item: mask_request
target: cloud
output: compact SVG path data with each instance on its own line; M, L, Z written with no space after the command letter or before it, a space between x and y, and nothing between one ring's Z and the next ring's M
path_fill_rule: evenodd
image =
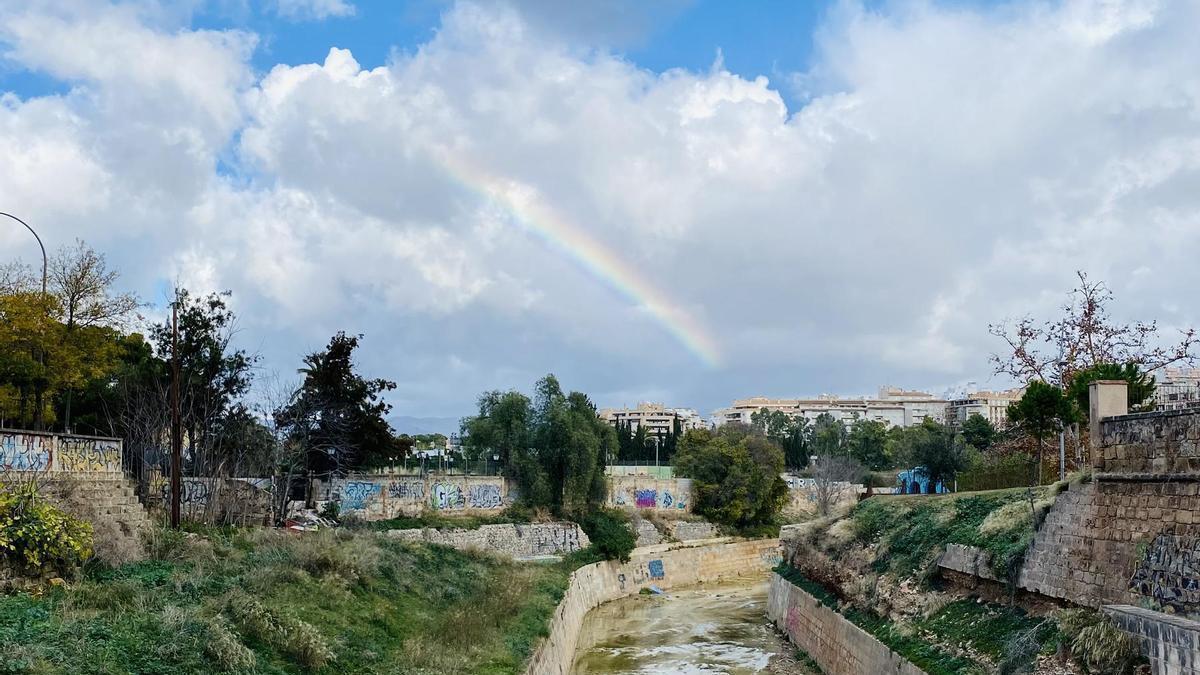
M1079 268L1107 281L1118 293L1118 314L1176 325L1197 324L1200 307L1186 290L1200 282L1191 254L1200 244L1199 45L1187 31L1200 17L1192 3L1071 1L1055 4L1016 2L994 11L905 3L872 10L844 2L821 27L812 69L783 84L721 70L650 72L607 50L581 51L568 30L522 5L460 3L448 8L434 37L383 66L364 70L350 51L332 47L321 64L281 65L258 75L247 65L257 38L240 31L191 30L137 5L22 8L0 16L7 59L70 83L66 95L0 100L0 149L21 160L0 166L0 192L59 242L81 235L107 250L132 285L146 289L176 277L197 288L232 288L246 343L284 373L338 329L366 333L364 366L400 382L395 399L403 415L463 413L480 390L525 385L548 370L606 403L630 403L630 392L652 392L674 404L710 408L744 394L865 393L884 383L931 387L988 376L989 324L1013 315L1053 312ZM621 276L593 263L607 251L718 344L724 366L707 370ZM500 193L528 194L563 223L547 223ZM799 83L810 93L804 108L789 111L777 88ZM557 235L557 224L584 232L597 249L582 251ZM0 247L23 245L20 233L0 229Z
M353 16L356 11L355 6L345 0L274 0L275 8L280 16L288 19L301 21L308 20L322 20L332 17L344 17Z

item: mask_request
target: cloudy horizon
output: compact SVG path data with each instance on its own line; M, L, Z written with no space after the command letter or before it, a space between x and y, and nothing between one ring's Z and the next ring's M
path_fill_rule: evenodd
M987 325L1022 316L1053 318L1082 270L1113 289L1117 319L1157 319L1167 338L1200 318L1193 251L1200 250L1200 46L1191 34L1200 21L1200 5L1182 0L830 1L784 15L765 5L745 17L752 30L722 23L720 3L676 0L646 11L633 2L565 5L537 0L387 3L338 0L84 2L0 2L0 149L0 208L29 220L52 250L79 237L106 254L125 287L161 308L174 281L196 292L229 289L240 320L239 346L262 355L264 371L288 375L339 330L366 335L357 358L364 373L398 382L389 399L399 417L455 417L469 413L482 390L522 389L549 372L604 407L654 400L707 413L739 397L874 393L881 384L941 392L970 383L1002 389L987 356L1003 347ZM0 263L38 255L26 231L2 226Z

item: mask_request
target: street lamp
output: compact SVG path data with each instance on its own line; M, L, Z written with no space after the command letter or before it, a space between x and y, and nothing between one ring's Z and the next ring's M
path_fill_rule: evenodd
M36 231L27 223L21 219L9 213L0 212L0 216L5 216L18 222L31 232L37 241L41 250L43 259L42 292L43 296L46 294L47 288L48 257L43 243Z

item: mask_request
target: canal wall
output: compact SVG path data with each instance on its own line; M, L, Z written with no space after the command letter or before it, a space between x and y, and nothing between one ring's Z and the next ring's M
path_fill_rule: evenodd
M782 559L778 539L742 541L718 539L635 549L628 563L607 561L584 566L572 573L567 591L552 616L549 636L540 643L527 665L525 675L567 675L574 662L579 634L586 613L607 602L632 595L652 585L664 590L750 574L759 574L774 567Z
M438 529L432 528L389 530L386 536L404 541L436 544L463 550L483 551L520 560L550 556L562 556L585 548L591 543L587 535L577 524L569 522L554 523L508 524L483 525L476 529Z
M823 672L829 675L924 675L924 671L911 663L833 609L820 604L814 597L777 574L772 574L768 595L768 618L788 637L791 642L817 662Z

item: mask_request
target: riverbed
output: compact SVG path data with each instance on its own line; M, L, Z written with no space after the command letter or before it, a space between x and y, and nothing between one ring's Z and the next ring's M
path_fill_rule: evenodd
M598 607L584 618L573 670L574 675L604 675L661 673L749 675L755 673L790 673L803 672L791 657L796 653L766 619L767 582L764 576L736 583L714 584L673 590L663 595L639 595L614 601Z

